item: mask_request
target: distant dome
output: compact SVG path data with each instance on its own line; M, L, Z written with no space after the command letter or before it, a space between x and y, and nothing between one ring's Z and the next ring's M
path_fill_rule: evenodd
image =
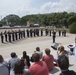
M21 18L19 16L14 14L9 14L11 15L8 15L1 20L4 21L5 21L12 18Z

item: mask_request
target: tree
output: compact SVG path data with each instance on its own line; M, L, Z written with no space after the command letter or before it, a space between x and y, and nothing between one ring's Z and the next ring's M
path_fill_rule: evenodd
M70 33L75 33L76 35L76 22L73 22L70 26Z

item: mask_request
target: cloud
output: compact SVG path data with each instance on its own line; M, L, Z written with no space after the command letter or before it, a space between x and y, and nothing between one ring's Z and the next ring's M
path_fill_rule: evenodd
M15 14L20 16L20 17L30 14L35 14L42 13L40 14L45 13L58 12L64 12L62 11L71 12L76 12L76 3L75 5L76 1L76 0L59 0L55 2L54 1L50 2L52 1L42 4L44 5L39 5L42 7L36 7L38 6L33 7L31 3L35 1L33 0L5 0L7 1L3 0L0 0L0 16L1 14L4 18L6 15L13 14Z
M57 12L61 12L65 11L70 12L76 12L76 8L75 10L76 7L75 2L76 4L76 0L61 0L58 2L50 2L46 3L43 5L42 6L40 9L41 11L41 13L46 12L46 13Z
M7 1L3 0L0 0L0 15L2 15L4 17L7 15L11 14L15 14L20 15L18 13L18 9L21 9L19 8L24 9L22 8L20 8L25 5L28 6L29 6L32 0L5 0ZM20 11L21 11L22 10L20 10Z
M76 7L75 2L76 4L76 0L61 0L58 2L48 2L44 4L39 8L33 7L29 5L29 6L24 5L24 6L19 9L18 12L21 16L29 14L35 14L42 13L40 14L45 13L58 12L64 12L62 11L71 12L76 12L76 8L75 10Z

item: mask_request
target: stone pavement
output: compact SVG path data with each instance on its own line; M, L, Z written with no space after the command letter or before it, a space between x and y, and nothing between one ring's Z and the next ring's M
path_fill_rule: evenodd
M48 36L41 36L43 37L39 37L27 38L11 43L3 43L5 44L0 43L0 54L3 55L3 56L7 61L10 57L10 53L12 52L16 52L19 57L21 56L23 51L26 50L28 55L30 55L31 57L31 55L35 50L35 48L39 46L40 48L43 52L45 54L44 52L45 48L50 48L51 50L51 55L52 53L55 58L57 57L56 52L56 51L51 48L52 42L52 37ZM74 44L75 35L73 34L69 34L68 32L66 37L61 36L61 37L58 36L58 32L57 34L56 41L57 43L61 43L64 47L65 45L65 49L68 50L69 50L67 47L67 45L72 44ZM76 71L76 62L74 60L74 55L71 56L69 56L70 64L69 70L70 69ZM48 74L51 75L59 75L60 71L61 70L57 67L56 67Z

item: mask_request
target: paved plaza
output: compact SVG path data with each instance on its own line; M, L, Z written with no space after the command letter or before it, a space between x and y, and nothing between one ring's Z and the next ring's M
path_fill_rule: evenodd
M0 54L4 56L3 57L6 59L4 60L8 60L10 57L10 53L12 52L16 52L19 57L21 56L23 51L26 50L28 55L30 55L31 57L31 55L35 50L35 48L39 46L40 48L43 52L45 54L44 52L45 48L50 48L51 50L51 55L52 53L55 58L57 57L56 51L51 48L52 42L52 36L42 36L38 37L31 37L33 38L29 37L31 38L26 38L19 40L15 42L10 43L6 43L2 44L0 40ZM74 44L75 34L69 34L68 32L66 37L61 36L61 37L58 36L58 32L57 34L56 41L57 43L61 43L61 45L65 46L65 49L68 50L70 49L66 47L68 46L66 45L73 44ZM69 55L70 65L69 69L76 71L76 62L74 60L74 55ZM51 75L59 75L60 71L61 70L57 67L56 67L48 74Z

